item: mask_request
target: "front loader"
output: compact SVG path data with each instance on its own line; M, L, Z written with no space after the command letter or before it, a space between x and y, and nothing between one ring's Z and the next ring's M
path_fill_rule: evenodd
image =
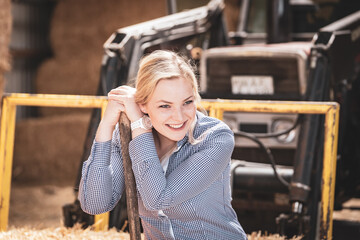
M104 54L98 94L105 95L114 87L124 84L131 84L136 76L138 61L143 55L156 49L171 49L188 56L198 65L198 77L202 98L211 101L218 99L249 100L335 101L341 104L339 140L335 203L335 208L340 208L343 202L356 195L360 184L360 180L356 173L360 170L360 153L358 149L360 132L360 113L357 109L360 104L358 93L360 85L359 68L360 44L359 40L360 12L356 12L313 33L300 34L289 31L288 27L280 34L282 38L277 40L276 35L267 33L273 38L267 40L265 35L244 32L244 23L237 33L228 34L223 17L223 1L213 0L206 6L179 13L117 30L104 44ZM321 188L324 118L319 115L273 114L232 112L224 112L224 120L235 133L235 148L233 153L232 170L233 206L246 233L260 230L272 233L280 233L289 237L296 235L303 235L305 239L316 239L322 230L320 223L319 207ZM64 205L65 226L71 226L80 221L85 227L94 223L94 217L82 212L76 199L73 204ZM75 186L76 196L81 176L82 163L87 159L100 117L100 112L94 109ZM123 197L110 214L109 227L122 228L127 218L125 203ZM294 12L295 7L285 1L288 10ZM274 0L267 8L277 10L273 6L278 2ZM313 11L311 3L306 9ZM242 1L249 4L253 1Z

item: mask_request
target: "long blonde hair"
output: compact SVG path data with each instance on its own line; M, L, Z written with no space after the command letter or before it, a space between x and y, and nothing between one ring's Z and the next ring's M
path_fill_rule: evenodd
M153 93L159 81L165 79L171 79L180 77L186 79L190 83L192 87L196 105L201 102L201 98L198 91L198 85L196 77L194 73L194 66L184 57L174 52L166 50L156 50L150 54L143 57L140 61L139 68L135 84L136 89L135 99L136 103L141 104L146 104L149 100ZM195 119L194 122L191 126L189 132L189 142L193 144L197 143L193 136L193 133L195 125Z

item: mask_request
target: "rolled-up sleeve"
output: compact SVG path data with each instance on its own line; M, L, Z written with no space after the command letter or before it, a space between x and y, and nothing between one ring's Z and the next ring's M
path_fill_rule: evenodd
M113 209L119 200L124 189L124 177L121 153L121 150L119 144L119 137L118 128L115 128L112 140L105 142L98 142L94 141L91 150L88 160L83 163L82 172L82 176L79 187L79 195L78 197L83 211L93 215L107 212Z

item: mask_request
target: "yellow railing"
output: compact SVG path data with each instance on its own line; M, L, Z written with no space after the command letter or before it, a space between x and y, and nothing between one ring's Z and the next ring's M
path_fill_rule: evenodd
M105 110L107 103L107 98L98 96L59 95L45 94L12 94L3 97L2 102L0 144L0 231L6 231L8 223L9 206L11 182L11 174L13 154L15 128L16 106L29 106L52 107L90 108L102 108L102 114ZM108 224L108 214L104 214L95 216L96 229L105 229Z
M325 114L325 128L322 185L321 211L320 220L320 239L332 239L332 220L334 200L337 146L339 111L339 104L331 102L307 102L261 101L230 101L219 100L215 101L202 101L202 106L208 111L210 116L222 119L224 111L252 112L283 113L310 114ZM1 121L0 148L0 217L0 231L6 231L8 220L9 204L11 181L11 170L13 154L16 107L17 105L34 106L92 108L101 108L103 113L107 103L106 97L92 96L56 95L48 95L13 94L3 97L3 101ZM108 229L109 213L99 215L95 215L95 229Z
M335 189L336 167L339 117L339 112L340 106L334 102L313 102L269 101L248 101L244 100L238 101L233 101L220 100L211 103L211 111L217 119L222 119L224 110L225 111L267 113L283 113L306 114L325 114L324 134L323 166L322 181L320 219L320 226L319 233L320 239L332 240L333 217L333 213Z

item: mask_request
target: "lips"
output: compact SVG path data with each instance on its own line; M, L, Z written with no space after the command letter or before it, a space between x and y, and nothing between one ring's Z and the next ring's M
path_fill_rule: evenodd
M176 130L180 130L184 128L186 124L186 122L184 122L180 124L168 124L166 125L172 129Z

